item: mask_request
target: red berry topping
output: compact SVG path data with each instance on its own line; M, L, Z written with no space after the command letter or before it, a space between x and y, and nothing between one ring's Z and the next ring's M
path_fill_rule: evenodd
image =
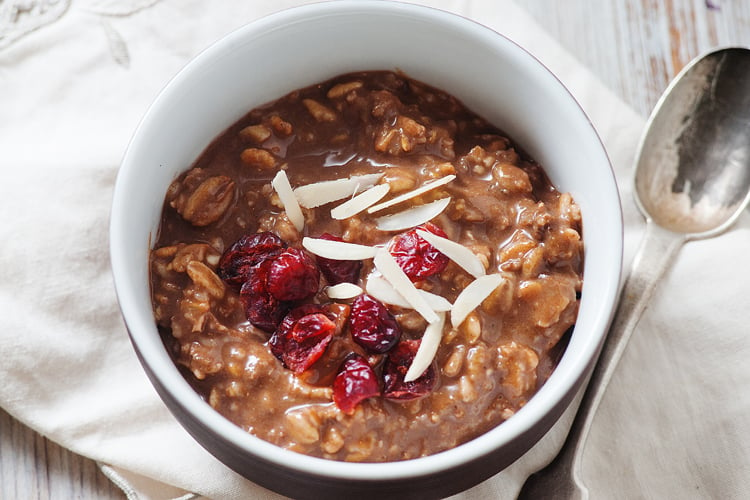
M254 234L243 236L224 252L219 262L218 269L218 275L228 284L240 288L247 279L250 269L267 259L278 255L286 246L278 236L270 232L262 232Z
M359 280L360 272L363 264L362 261L340 260L332 259L321 257L317 257L318 265L322 274L330 285L334 285L345 282L356 284ZM345 241L341 238L324 232L319 238L322 239L336 241Z
M361 294L353 301L349 318L350 324L350 330L353 340L371 353L384 353L391 349L399 341L401 334L400 328L394 317L387 309L384 304L366 294Z
M319 305L307 304L294 309L287 314L270 339L269 343L272 353L283 362L286 367L297 373L302 373L311 366L323 355L335 332L337 325L326 315L322 313L323 309Z
M346 414L353 414L357 405L363 400L371 397L380 395L380 388L374 371L363 356L353 353L344 360L334 381L333 388L333 399L337 407Z
M406 340L399 343L389 354L383 368L383 375L384 385L383 396L389 399L405 401L422 397L429 393L435 385L436 379L435 369L431 365L419 378L410 382L404 382L404 378L415 356L420 343L420 340Z
M284 302L279 300L270 294L267 287L267 279L273 260L265 260L258 265L248 268L245 281L240 291L240 298L244 306L247 319L255 326L269 332L274 331L288 309L288 305Z
M278 359L282 359L283 351L284 353L286 339L290 336L295 323L301 318L310 314L324 313L323 309L320 305L314 304L303 304L293 309L286 314L281 322L275 330L269 340L269 345L272 352Z
M313 259L304 251L294 248L287 248L273 259L268 276L268 290L276 299L290 301L306 299L316 294L319 288L320 273Z
M302 342L309 338L318 337L322 335L327 335L332 329L336 330L336 325L329 317L322 313L314 313L303 316L295 322L290 333L292 339L298 342Z
M439 227L429 222L423 225L394 237L389 247L389 251L409 278L413 281L423 279L443 271L449 262L449 258L417 234L417 229L421 229L443 237L447 237L446 233Z

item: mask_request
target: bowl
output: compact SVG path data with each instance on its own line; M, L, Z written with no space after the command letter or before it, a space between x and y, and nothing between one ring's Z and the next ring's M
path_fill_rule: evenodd
M382 1L347 1L306 5L261 18L227 35L192 60L169 82L147 111L130 142L116 181L111 217L111 261L118 300L135 351L161 398L189 433L223 463L258 484L294 498L410 496L423 498L442 497L464 490L501 471L530 449L554 424L590 374L611 320L618 295L622 255L622 221L618 193L607 155L590 121L560 81L528 52L500 34L470 20L428 7ZM158 229L165 192L172 181L191 165L212 140L251 109L292 91L346 72L377 69L399 71L457 96L466 105L504 131L542 165L559 190L572 192L583 213L585 259L584 284L577 323L557 369L534 397L509 420L468 443L428 457L392 463L346 463L311 457L281 449L243 431L213 410L185 381L164 347L156 327L150 299L148 253Z

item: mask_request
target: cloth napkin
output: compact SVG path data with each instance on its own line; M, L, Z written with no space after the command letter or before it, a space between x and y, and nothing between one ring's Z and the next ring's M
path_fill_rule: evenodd
M265 14L300 3L293 0L240 1L172 0L7 0L0 3L0 277L0 407L57 443L101 463L102 469L132 498L161 500L195 494L218 499L279 498L230 471L193 441L166 409L147 380L133 352L117 308L108 262L108 218L114 179L128 141L139 120L160 89L192 56L231 30ZM750 221L746 212L731 231L715 239L688 243L660 283L602 403L586 449L582 473L594 498L750 498L750 380L749 295L750 270L744 257L750 245ZM475 19L518 42L548 66L576 96L598 130L611 157L621 190L625 220L626 262L631 259L645 225L631 197L632 162L644 120L617 99L510 0L442 0L428 4ZM572 418L572 409L530 452L497 476L455 497L463 499L514 498L526 476L549 461L561 444Z

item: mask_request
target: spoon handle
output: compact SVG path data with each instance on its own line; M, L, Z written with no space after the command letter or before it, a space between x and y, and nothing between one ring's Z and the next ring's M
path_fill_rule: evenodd
M630 275L626 280L620 296L620 302L609 332L604 342L600 356L593 372L566 440L559 454L548 466L528 478L519 495L518 499L587 499L589 494L580 476L580 460L593 419L608 384L623 353L629 339L655 288L656 284L685 241L685 236L665 230L649 220L647 224L645 234L632 264Z

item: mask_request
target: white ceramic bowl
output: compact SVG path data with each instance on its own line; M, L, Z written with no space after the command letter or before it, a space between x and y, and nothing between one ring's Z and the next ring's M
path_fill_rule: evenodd
M189 63L165 88L147 112L134 135L122 163L116 185L111 220L111 258L117 294L131 340L144 367L163 400L194 438L225 464L259 484L293 497L443 497L474 485L508 466L534 445L554 423L589 374L609 324L616 301L621 268L622 226L618 194L606 153L590 122L564 86L529 53L494 31L466 19L429 8L381 1L319 3L281 12L254 22L221 39ZM148 273L148 251L156 233L167 187L217 136L249 110L292 91L346 72L375 69L404 71L408 75L449 92L503 130L541 163L558 189L572 192L582 209L585 252L584 286L578 321L566 351L553 375L524 408L502 425L465 444L433 456L396 463L344 463L305 456L276 447L246 433L217 413L196 394L178 371L161 342L151 308Z

